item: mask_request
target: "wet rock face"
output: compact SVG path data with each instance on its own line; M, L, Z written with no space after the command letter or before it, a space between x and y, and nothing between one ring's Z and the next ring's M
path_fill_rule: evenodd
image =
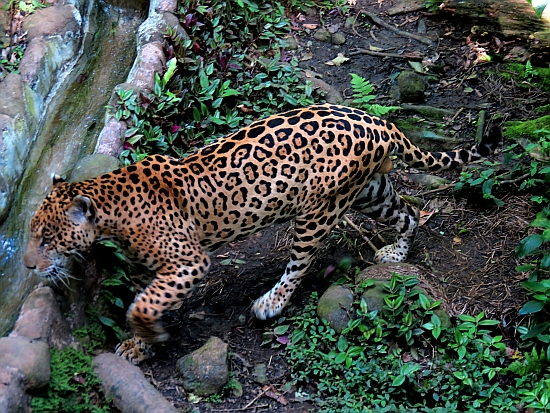
M60 72L77 54L81 44L82 32L81 28L82 18L77 8L72 5L53 5L46 8L37 10L24 21L24 29L27 33L29 43L19 67L20 74L10 73L0 84L0 96L9 98L0 101L0 223L6 218L16 185L23 172L24 165L36 130L45 115L44 103L54 86L60 79Z
M190 354L183 357L177 361L177 371L183 379L183 386L185 390L193 393L199 396L207 396L219 393L227 382L229 376L227 362L227 344L218 338L212 336L204 346Z

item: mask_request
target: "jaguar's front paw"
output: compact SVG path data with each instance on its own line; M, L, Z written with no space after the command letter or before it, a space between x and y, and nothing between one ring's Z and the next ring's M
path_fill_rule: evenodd
M376 264L386 263L403 262L406 258L406 253L401 252L397 251L394 245L388 245L383 247L376 252L374 256L374 260Z
M155 355L152 350L152 346L144 341L138 336L134 336L133 338L125 340L117 345L115 349L115 353L119 356L129 361L133 364L136 365L149 358Z

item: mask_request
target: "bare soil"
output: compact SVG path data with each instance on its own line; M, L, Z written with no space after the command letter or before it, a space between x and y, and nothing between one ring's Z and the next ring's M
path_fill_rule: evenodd
M305 412L315 407L308 402L295 402L295 393L284 386L292 379L280 350L261 345L262 335L272 324L251 320L249 308L255 299L271 288L281 275L288 260L292 230L291 225L279 225L255 234L246 240L232 243L216 253L213 268L208 278L192 295L183 308L167 317L172 339L157 349L156 357L143 363L142 370L165 396L181 411L220 412L240 411ZM382 103L394 103L387 96L395 74L410 67L405 59L387 58L358 54L342 66L329 66L324 63L342 53L348 57L353 50L374 46L390 53L419 52L433 61L430 72L439 76L439 81L428 86L425 104L450 110L458 115L444 121L450 134L471 144L479 109L488 109L488 123L497 114L505 120L532 117L537 106L548 103L549 94L536 90L518 89L513 82L480 74L487 69L500 70L500 62L481 64L478 60L485 50L495 52L504 59L514 47L523 46L519 40L498 38L492 27L485 27L481 21L459 21L451 15L437 17L425 12L414 12L390 17L386 15L387 1L359 1L353 14L362 8L377 14L387 22L411 33L417 33L420 21L427 27L427 35L435 41L431 47L376 26L359 15L358 23L352 28L344 28L345 17L337 13L324 15L322 24L317 13L291 16L296 29L308 24L337 28L346 36L346 44L339 46L314 40L312 32L300 31L297 38L301 48L293 53L303 60L300 66L321 75L325 81L349 97L350 72L365 77L375 84ZM416 171L399 166L391 173L396 187L402 195L414 195L421 200L428 219L421 227L408 261L419 266L447 302L452 314L485 312L488 316L502 321L504 326L512 326L517 320L517 311L525 299L520 284L522 276L513 270L518 264L513 252L535 212L529 200L530 194L518 193L513 185L498 195L507 203L500 209L477 193L455 193L450 189L431 192L413 182L410 178ZM372 264L373 251L362 237L367 236L378 248L393 241L393 230L379 225L361 215L350 213L350 220L362 229L362 234L342 222L328 240L309 277L295 294L284 315L291 316L301 309L312 291L322 292L337 275L323 276L326 267L335 266L344 258L352 258L354 266L363 268ZM222 403L190 403L174 370L177 359L203 345L210 336L216 336L227 342L232 354L230 369L243 386L243 397L224 396ZM267 365L268 387L255 381L251 372L259 362ZM418 113L401 112L399 118L422 120ZM503 332L509 341L514 339L512 330L505 327ZM450 181L458 179L458 172L444 174ZM428 130L430 125L425 121L422 126Z

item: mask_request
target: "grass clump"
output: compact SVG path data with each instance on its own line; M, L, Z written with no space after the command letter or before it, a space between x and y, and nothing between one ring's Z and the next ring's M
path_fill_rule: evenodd
M322 412L480 412L520 411L519 408L538 407L546 400L545 408L549 407L547 398L550 394L545 380L550 379L547 359L523 356L517 352L515 364L511 365L502 336L494 334L492 330L500 322L486 319L483 313L476 316L461 315L455 327L445 328L434 311L440 305L413 288L419 282L413 277L404 277L394 274L387 288L384 307L380 312L369 310L364 300L357 300L350 311L351 320L341 334L336 333L329 324L316 316L317 296L313 296L305 311L293 320L293 330L287 356L295 381L303 390L314 386L314 399ZM359 294L371 285L367 282L358 289ZM532 375L521 374L522 369L529 369Z
M92 368L92 357L79 350L68 347L62 350L51 349L51 380L47 388L40 393L33 396L31 403L33 413L109 413L116 412L105 399L100 387L100 383Z

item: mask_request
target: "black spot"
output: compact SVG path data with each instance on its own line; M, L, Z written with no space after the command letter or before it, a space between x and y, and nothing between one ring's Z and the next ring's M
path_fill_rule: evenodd
M235 147L235 143L231 141L227 141L226 139L220 147L218 153L220 154L224 154L228 152Z
M279 117L272 117L274 118L270 118L267 122L267 126L270 128L275 128L283 124L285 120Z
M248 137L252 139L254 139L261 135L265 132L265 127L263 126L256 126L258 127L254 127L248 130Z

